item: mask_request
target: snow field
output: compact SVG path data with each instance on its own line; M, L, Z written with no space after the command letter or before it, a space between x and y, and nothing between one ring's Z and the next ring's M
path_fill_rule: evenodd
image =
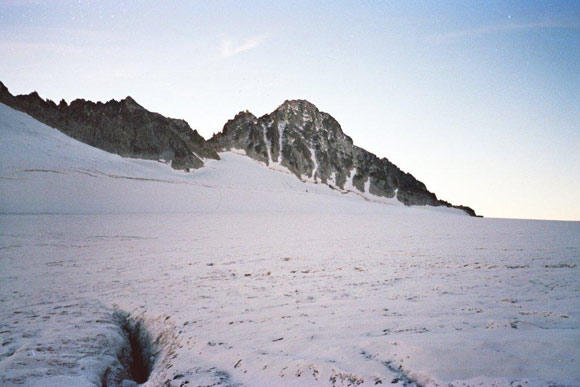
M580 223L470 218L456 209L403 207L398 201L333 190L321 184L303 183L291 174L271 170L245 156L230 152L192 173L178 172L159 162L125 159L82 144L22 114L0 104L0 244L0 385L101 385L107 371L123 373L118 363L128 344L119 323L119 313L127 313L132 321L142 322L157 356L148 386L244 385L249 386L392 385L580 385Z

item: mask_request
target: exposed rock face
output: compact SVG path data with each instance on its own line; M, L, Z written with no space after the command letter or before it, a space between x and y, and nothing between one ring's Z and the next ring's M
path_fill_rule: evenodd
M338 122L330 115L320 111L310 102L303 100L294 100L285 102L273 112L259 118L248 112L242 112L226 123L222 132L217 134L207 142L214 144L216 151L223 151L235 148L244 150L248 156L268 164L280 164L302 179L310 179L345 190L355 190L389 198L395 197L406 205L424 205L454 207L462 210L474 217L475 213L471 208L462 206L453 206L447 202L437 199L436 195L427 190L426 186L411 175L402 171L386 158L379 158L375 155L354 145L352 139L344 134Z
M28 114L34 118L80 141L103 150L123 156L136 158L171 161L171 166L176 169L200 168L203 164L203 158L220 159L213 147L209 146L204 139L183 120L167 118L157 113L150 112L128 97L120 101L112 100L106 103L86 101L82 99L77 99L68 104L63 100L58 105L49 100L44 100L35 92L28 95L13 96L0 81L0 102Z

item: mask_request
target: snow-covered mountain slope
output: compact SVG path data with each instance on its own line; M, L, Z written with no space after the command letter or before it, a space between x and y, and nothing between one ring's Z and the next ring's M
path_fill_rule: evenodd
M77 99L68 104L63 99L58 105L50 100L41 98L36 92L25 95L12 95L0 81L0 102L15 109L26 113L38 120L82 142L106 151L128 157L152 160L165 158L173 168L184 170L203 166L202 157L215 159L219 158L213 147L208 146L204 138L183 120L169 118L147 110L129 96L119 101L113 100L103 103Z
M331 188L326 185L300 181L284 167L274 166L267 168L264 164L243 156L243 151L221 153L221 161L208 159L204 168L190 172L176 170L165 164L155 161L126 158L100 150L75 140L21 112L0 103L0 213L95 213L162 212L309 211L319 208L339 212L377 211L365 203L370 201L404 209L399 201L361 193L355 189L350 192ZM424 207L405 210L411 213L433 210L459 214L464 212L455 209Z
M129 96L120 101L112 100L105 103L77 99L68 104L63 100L58 105L51 100L43 99L35 92L25 95L13 95L0 81L0 103L26 113L37 120L57 129L71 137L91 146L126 157L150 160L165 159L174 169L187 171L205 166L204 159L220 160L216 151L243 150L247 156L271 166L280 167L295 174L300 180L313 181L335 188L387 198L395 198L406 205L439 206L459 209L472 216L476 216L475 211L467 206L455 205L440 199L410 173L404 172L386 158L380 158L362 148L355 146L352 139L343 132L341 126L330 114L319 111L316 106L305 100L286 101L273 112L258 118L248 112L241 112L226 123L222 131L207 141L182 120L169 118L147 110Z
M217 150L244 149L248 156L270 165L285 167L302 180L311 180L332 186L387 198L395 198L399 201L408 205L425 205L457 208L472 216L476 215L473 209L465 206L454 206L445 201L438 199L436 195L428 190L425 185L409 173L404 172L386 158L380 158L362 148L355 146L352 139L343 132L341 126L330 114L319 111L315 105L305 100L293 100L285 102L274 111L259 118L247 111L241 112L224 126L223 131L213 136L207 143L215 145Z
M224 161L211 161L193 173L180 172L155 161L125 159L81 144L21 113L0 105L0 294L0 386L116 386L124 379L142 380L130 362L152 368L146 386L373 386L380 385L523 386L580 385L580 244L580 223L470 218L458 210L424 207L405 207L397 201L340 192L321 184L303 183L291 174L273 170L247 157L230 152L220 154Z

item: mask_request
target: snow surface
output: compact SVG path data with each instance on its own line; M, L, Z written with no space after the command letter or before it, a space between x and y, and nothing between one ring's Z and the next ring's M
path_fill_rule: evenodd
M452 209L403 207L397 201L335 191L322 184L304 183L291 174L272 170L244 156L229 151L192 174L176 171L163 163L122 158L79 143L21 113L0 105L0 236L0 385L101 385L102 377L124 344L123 334L114 316L123 311L146 327L159 354L148 385L222 385L277 386L409 384L434 385L580 385L580 223L472 218Z

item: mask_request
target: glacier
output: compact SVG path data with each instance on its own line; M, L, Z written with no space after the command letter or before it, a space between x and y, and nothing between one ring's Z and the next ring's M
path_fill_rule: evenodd
M129 351L124 319L139 324L148 335L152 369L146 386L336 386L413 385L430 386L497 385L580 385L580 222L567 222L473 218L454 208L404 206L398 201L302 181L280 167L275 170L236 151L219 153L222 160L205 160L205 166L191 173L177 170L162 162L124 158L80 143L16 110L0 105L0 385L54 386L134 384L122 368Z

